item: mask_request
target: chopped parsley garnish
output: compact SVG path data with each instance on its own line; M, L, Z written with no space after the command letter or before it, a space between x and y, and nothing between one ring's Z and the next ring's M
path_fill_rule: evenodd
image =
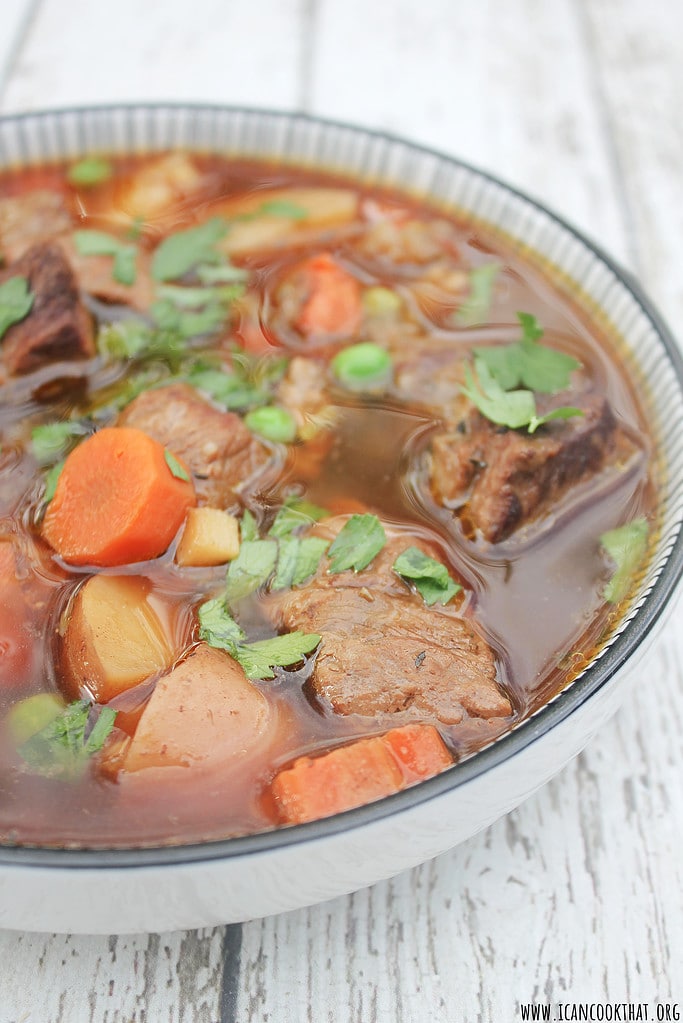
M197 277L203 285L238 283L245 283L249 276L249 272L244 268L234 266L227 260L219 265L207 264L201 264L196 267L195 272Z
M259 359L235 353L230 367L218 368L199 363L192 367L187 378L191 385L206 392L217 402L230 411L246 411L270 404L276 386L286 370L289 360L285 357L264 357Z
M109 707L101 707L95 718L93 706L86 700L79 700L69 705L38 731L19 746L18 752L22 759L35 771L42 774L75 777L84 770L90 757L101 750L114 725L116 711Z
M610 603L617 603L627 595L633 577L643 560L647 549L648 533L648 525L645 519L641 517L601 535L600 540L601 546L615 566L613 574L603 591L604 599Z
M307 527L329 515L326 509L320 507L308 501L294 497L289 497L278 511L269 531L269 535L277 537L285 537L300 529Z
M367 567L386 544L386 534L379 519L374 514L355 514L350 517L329 548L328 555L331 560L329 571L334 574L349 569L359 571Z
M211 301L201 308L185 308L168 298L163 298L154 302L150 308L151 316L158 327L163 331L188 340L192 338L214 333L222 326L226 318L227 310L223 302Z
M517 314L522 330L521 341L495 347L479 347L476 351L476 359L485 363L492 377L504 391L509 391L521 387L541 393L552 394L560 392L569 386L571 373L580 367L580 363L571 356L540 344L539 340L543 335L543 331L535 317L530 314L521 312Z
M140 360L160 359L165 361L172 367L176 367L187 351L187 339L173 330L155 329L137 318L130 318L102 327L99 332L97 341L99 351L103 355L118 359L126 358Z
M476 353L474 359L476 379L469 366L465 367L466 386L461 389L484 416L492 422L513 429L527 427L528 433L534 433L537 428L554 419L563 419L584 415L583 410L573 407L560 407L540 417L536 415L536 404L533 392L529 390L514 390L506 391L493 376L488 364Z
M81 256L109 256L113 257L112 277L118 282L124 285L132 285L136 282L137 272L136 267L137 247L133 244L125 242L108 233L96 230L80 230L73 233L75 247Z
M278 553L278 545L274 539L255 539L253 540L242 540L237 558L230 563L226 579L226 599L231 603L253 593L267 582L275 569Z
M493 262L472 269L469 275L470 279L470 289L469 294L463 301L455 315L455 321L460 326L471 326L486 322L492 301L495 280L501 268L499 263Z
M168 449L164 449L164 458L173 476L181 481L188 482L190 478L187 472L178 460Z
M18 275L10 278L0 285L0 340L4 336L9 327L25 318L31 310L34 302L34 296L29 287L28 278Z
M74 440L87 434L89 430L83 423L77 420L68 420L37 425L32 431L31 438L32 451L36 460L42 464L49 464L64 454L71 447Z
M430 606L436 603L446 604L454 595L462 590L461 586L452 580L445 566L416 547L411 546L399 555L393 565L394 571L405 580L413 584L422 597L426 604Z
M298 631L247 644L245 633L230 614L225 601L219 598L208 601L199 607L198 614L200 627L199 634L201 639L213 646L225 650L241 664L247 676L252 679L271 679L275 677L272 666L289 667L298 663L319 644L321 637L317 634L305 634Z
M316 536L304 537L289 536L279 538L279 554L275 574L271 583L271 590L275 591L289 588L299 585L307 580L315 574L322 558L329 546L329 541Z
M177 280L200 264L215 264L221 262L222 257L215 246L227 233L228 227L223 219L216 217L196 227L176 232L162 241L154 253L151 266L152 277L159 282Z
M258 529L255 517L249 509L245 509L240 525L240 536L241 542L255 540L259 539Z
M67 179L72 185L88 187L97 185L109 180L113 173L111 162L101 157L88 157L72 165L67 172Z

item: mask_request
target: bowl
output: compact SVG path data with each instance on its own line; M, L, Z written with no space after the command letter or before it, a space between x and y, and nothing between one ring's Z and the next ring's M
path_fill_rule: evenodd
M0 164L4 167L73 158L92 152L124 153L160 151L176 147L277 159L320 166L424 195L479 222L545 269L581 310L610 329L639 387L641 400L653 427L661 469L660 518L655 548L625 615L593 660L571 684L514 729L444 773L382 800L321 820L249 836L202 843L137 849L88 850L0 846L0 926L28 930L109 934L221 925L302 907L365 887L442 853L494 822L543 785L580 751L623 700L638 663L670 610L683 567L683 445L683 363L673 337L636 282L587 238L531 198L459 160L387 135L301 115L201 105L138 105L44 112L0 120Z

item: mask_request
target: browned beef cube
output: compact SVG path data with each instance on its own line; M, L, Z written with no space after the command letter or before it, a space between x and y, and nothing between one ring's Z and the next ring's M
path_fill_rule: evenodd
M188 385L179 383L142 392L121 414L118 424L139 428L157 440L186 463L195 477L195 485L201 503L220 508L228 508L236 504L236 495L241 486L251 480L270 458L269 453L253 436L235 413L218 410Z
M0 274L0 284L15 276L26 277L34 297L33 305L30 312L25 318L8 329L2 341L2 359L11 374L27 373L49 362L88 358L95 354L94 332L92 319L80 299L77 281L60 247L54 243L35 244L18 260Z
M438 500L451 506L466 505L467 518L486 540L493 543L506 539L512 533L555 507L572 487L593 477L607 466L632 456L636 448L619 428L606 398L594 393L571 395L567 403L583 409L584 415L564 420L550 421L533 434L500 428L475 412L461 423L460 429L438 436L432 444L430 474L432 488Z
M341 714L359 714L395 724L411 720L457 724L467 716L483 718L504 717L512 713L510 702L498 686L494 653L470 621L451 608L428 607L391 568L399 553L414 544L438 559L438 552L431 544L386 526L387 545L365 570L329 574L324 563L310 583L271 598L271 613L279 626L323 635L309 683L316 694ZM341 516L318 523L310 532L332 540L344 525L346 517Z

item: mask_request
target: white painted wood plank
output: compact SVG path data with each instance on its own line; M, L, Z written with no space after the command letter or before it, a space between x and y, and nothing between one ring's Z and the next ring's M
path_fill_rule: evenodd
M23 37L37 8L39 0L3 0L2 11L2 30L0 34L0 90L12 72L14 59L19 48Z
M22 49L2 98L2 110L11 111L118 101L151 100L206 100L236 104L293 107L299 100L301 55L304 43L301 25L305 0L261 0L257 3L239 3L227 0L194 0L190 3L164 0L119 0L113 8L99 0L43 0L26 44Z

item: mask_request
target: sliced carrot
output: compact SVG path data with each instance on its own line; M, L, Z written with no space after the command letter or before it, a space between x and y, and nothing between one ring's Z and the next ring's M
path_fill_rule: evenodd
M361 289L358 280L345 270L326 252L308 260L299 266L299 271L303 274L306 290L306 296L298 314L295 325L305 337L321 336L350 336L360 327L362 316Z
M167 462L167 453L162 445L142 431L131 427L113 427L100 430L76 447L67 458L57 484L54 496L48 507L42 527L43 536L65 561L77 565L114 566L155 558L167 549L183 521L189 508L196 504L195 490L186 469L171 457Z
M325 817L372 801L397 792L409 785L438 773L452 764L452 758L435 728L428 725L411 725L394 729L382 736L359 740L320 756L298 758L291 767L280 772L273 781L271 790L283 822L293 824Z

